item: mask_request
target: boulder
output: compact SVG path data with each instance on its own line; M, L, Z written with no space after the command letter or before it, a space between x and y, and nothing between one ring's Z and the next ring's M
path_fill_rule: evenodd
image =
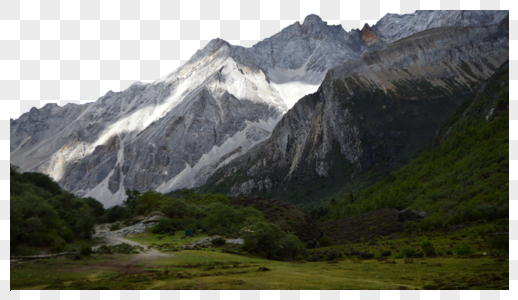
M400 222L413 221L419 221L427 217L427 214L424 212L423 211L419 212L408 209L407 209L400 211L398 214L398 221Z

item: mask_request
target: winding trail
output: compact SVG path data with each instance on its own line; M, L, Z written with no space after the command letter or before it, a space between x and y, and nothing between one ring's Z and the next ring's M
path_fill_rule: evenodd
M146 251L136 254L132 254L130 259L120 264L122 265L132 265L139 262L146 262L145 268L150 264L148 263L155 260L158 258L170 258L174 257L174 254L170 254L162 253L155 249L149 249L147 245L132 241L121 236L111 235L108 226L104 225L96 225L96 232L93 236L93 238L99 238L102 242L91 248L96 250L104 245L108 246L112 246L121 244L125 243L131 246L138 246L142 247Z

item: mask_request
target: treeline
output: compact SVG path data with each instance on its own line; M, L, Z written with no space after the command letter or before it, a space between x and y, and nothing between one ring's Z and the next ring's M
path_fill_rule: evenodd
M33 172L19 173L18 167L10 165L10 240L11 248L24 244L34 247L46 247L56 251L62 250L66 242L72 242L75 238L86 239L91 237L95 223L100 221L104 216L103 204L92 198L83 199L61 189L58 184L45 174Z
M142 216L158 210L166 215L152 230L152 232L173 234L179 230L191 229L195 232L202 231L210 236L215 234L230 238L241 237L245 239L244 249L270 259L291 259L306 253L305 246L295 235L283 232L278 225L267 223L263 213L252 207L237 207L229 204L228 197L218 194L198 194L191 189L179 191L174 197L152 191L142 192L126 190L127 198L122 204L107 209L98 201L92 198L80 198L62 189L47 175L34 172L19 173L17 166L10 165L10 205L11 223L10 232L12 249L20 245L50 249L56 251L62 250L66 243L79 239L91 238L96 223L113 223L130 226L137 216Z
M159 211L165 214L168 218L162 218L151 231L155 233L171 234L179 230L192 229L196 232L200 230L209 235L217 234L229 238L235 238L242 237L245 241L244 250L255 253L269 259L293 259L297 256L307 254L305 246L294 234L283 232L278 225L266 222L264 215L258 210L252 206L242 207L230 205L228 197L220 194L198 194L192 189L186 189L167 195L152 191L141 193L137 191L126 191L128 197L121 206L111 208L107 211L117 211L122 219L131 220L133 216L146 215L154 211Z
M309 212L312 218L317 221L335 220L386 207L399 209L409 208L427 212L431 216L423 221L420 226L426 230L478 220L494 220L508 217L509 211L508 199L509 149L509 125L508 121L509 111L508 65L504 65L481 88L463 103L455 113L442 126L434 143L418 158L396 172L392 173L380 182L359 192L352 193L345 197L333 200L326 206L314 208Z

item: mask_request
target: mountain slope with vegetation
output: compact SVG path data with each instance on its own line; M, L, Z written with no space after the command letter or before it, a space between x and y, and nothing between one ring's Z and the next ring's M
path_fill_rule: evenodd
M199 189L203 192L221 193L235 196L254 194L305 205L345 196L382 180L385 176L410 162L422 148L433 141L438 130L450 114L455 112L466 96L472 93L508 59L508 18L497 24L488 26L435 28L418 33L384 46L381 50L366 53L360 58L328 71L325 79L318 91L299 100L295 106L285 114L273 131L270 138L221 168Z
M399 209L409 208L427 212L431 216L422 221L422 229L435 229L471 221L486 220L490 221L507 217L509 213L508 199L509 149L508 137L509 133L509 65L507 61L444 122L430 148L426 149L418 158L390 175L380 182L359 192L353 193L342 199L335 200L330 206L313 210L310 216L320 221L335 220L386 207Z
M45 174L33 172L19 173L16 166L11 165L10 170L10 236L11 254L19 252L18 247L24 248L28 247L42 250L61 251L67 244L76 240L90 239L96 222L102 221L105 212L101 203L92 198L80 198L60 188L58 184Z

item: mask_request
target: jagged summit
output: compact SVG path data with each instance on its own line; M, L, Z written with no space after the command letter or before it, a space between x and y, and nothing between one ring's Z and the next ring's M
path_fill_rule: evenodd
M319 16L315 14L311 14L307 16L306 16L304 20L302 25L305 26L318 26L327 25L327 22L323 21L320 16Z

